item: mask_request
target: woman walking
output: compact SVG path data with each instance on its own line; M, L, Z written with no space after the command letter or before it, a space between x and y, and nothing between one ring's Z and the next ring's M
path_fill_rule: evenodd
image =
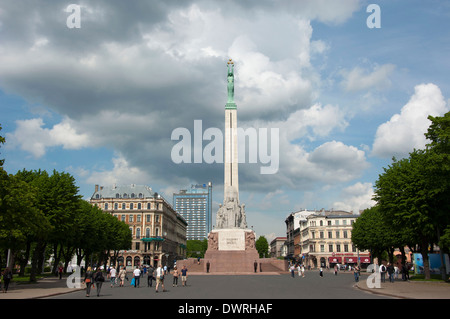
M97 271L95 275L95 281L97 292L97 297L99 297L103 282L105 281L105 277L104 279L103 274L101 267L97 268Z
M119 276L120 282L119 287L123 287L124 285L124 281L126 277L126 267L123 267L119 272Z
M90 291L93 284L93 274L92 269L89 265L85 274L84 282L86 285L86 297L89 297Z
M2 276L3 282L3 292L6 293L7 293L8 288L11 280L12 278L12 274L11 270L7 267L3 272Z
M173 278L173 287L177 286L178 284L178 279L179 273L176 266L174 267Z

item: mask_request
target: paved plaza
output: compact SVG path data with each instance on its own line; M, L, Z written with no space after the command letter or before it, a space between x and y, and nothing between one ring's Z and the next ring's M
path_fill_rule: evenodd
M159 294L155 292L155 281L152 287L147 287L147 276L142 277L139 288L132 287L129 280L124 287L115 286L111 288L109 282L104 283L98 298L96 288L92 288L90 297L85 297L85 289L75 289L67 288L65 277L61 280L52 277L41 280L36 284L13 284L7 294L0 294L0 299L28 299L32 298L61 299L144 299L162 300L167 299L189 300L202 299L245 300L325 299L407 299L411 298L424 299L450 299L450 283L432 283L408 282L382 283L380 288L368 288L366 284L367 275L363 274L360 281L356 283L351 272L340 272L336 277L332 272L325 271L322 279L316 270L307 271L304 278L296 276L293 279L289 273L251 274L233 275L191 274L188 278L187 286L182 288L180 280L178 287L172 287L172 275L167 275L165 282L165 292L160 288Z

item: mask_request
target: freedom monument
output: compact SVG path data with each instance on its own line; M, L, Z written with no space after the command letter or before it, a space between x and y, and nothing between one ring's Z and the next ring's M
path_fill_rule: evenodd
M238 154L237 117L237 106L234 100L234 62L230 59L227 64L228 68L227 84L228 98L225 108L225 123L224 154L225 158L224 165L224 200L217 213L215 229L210 232L208 236L208 248L205 254L204 259L210 266L209 272L253 272L255 262L259 261L259 255L255 246L255 234L253 230L247 228L247 224L245 212L245 206L239 202Z

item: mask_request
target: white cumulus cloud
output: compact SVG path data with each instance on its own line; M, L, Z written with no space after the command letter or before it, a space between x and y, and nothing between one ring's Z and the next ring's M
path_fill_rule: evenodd
M406 156L415 149L422 149L426 146L427 141L424 135L426 132L431 122L427 119L429 115L436 116L441 116L449 110L449 106L447 105L439 87L434 83L416 85L414 93L408 102L401 110L400 114L393 115L390 120L384 123L378 127L373 145L372 154L379 157L402 157Z

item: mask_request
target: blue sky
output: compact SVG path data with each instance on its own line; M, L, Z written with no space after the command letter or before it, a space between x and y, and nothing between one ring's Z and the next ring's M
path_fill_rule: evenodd
M238 107L238 123L248 128L278 128L280 133L279 153L280 165L276 174L262 175L259 171L260 164L240 164L240 200L246 204L247 220L258 234L270 238L285 235L285 219L289 213L302 209L338 209L358 211L373 205L371 198L375 181L393 156L403 157L415 148L423 148L426 142L422 136L429 124L427 115L442 115L449 111L450 31L450 5L448 1L292 1L182 1L137 1L129 2L100 0L63 2L22 0L3 2L0 7L0 123L7 142L0 150L7 172L13 173L24 168L65 171L74 175L83 197L89 198L97 184L107 187L117 184L147 184L171 202L173 193L197 183L213 182L213 217L223 199L223 164L174 164L170 154L175 142L170 137L175 128L186 128L192 132L194 120L202 120L203 129L211 127L222 129L226 99L226 62L231 57L236 63L235 97ZM64 11L70 3L81 5L81 28L68 28L66 22L71 13ZM365 11L372 2L380 7L381 28L368 28L366 21L371 13Z

